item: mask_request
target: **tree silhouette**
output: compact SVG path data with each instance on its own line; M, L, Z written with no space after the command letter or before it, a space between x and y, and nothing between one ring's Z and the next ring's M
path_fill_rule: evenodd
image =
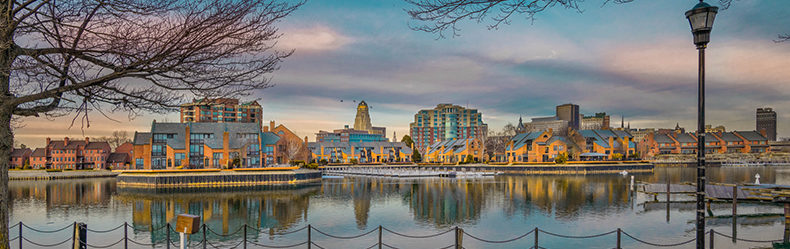
M8 248L8 173L10 152L13 144L11 120L23 116L55 116L71 114L85 126L89 126L88 114L94 111L101 113L120 111L127 112L132 117L144 111L162 113L172 110L184 100L195 97L208 97L212 98L250 94L252 90L270 87L268 75L277 69L280 61L292 54L292 51L277 51L273 49L279 33L274 24L296 10L302 3L281 2L277 0L253 0L247 1L225 0L216 1L194 0L190 1L170 0L57 1L45 0L3 0L0 4L0 114L0 249Z

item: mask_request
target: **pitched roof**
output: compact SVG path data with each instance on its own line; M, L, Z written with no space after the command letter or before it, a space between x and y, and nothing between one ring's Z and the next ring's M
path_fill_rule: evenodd
M261 143L264 145L272 145L277 143L280 139L281 138L272 132L262 132L261 135Z
M675 141L671 139L668 135L664 134L660 134L656 133L654 139L657 143L674 143Z
M65 144L64 140L51 140L48 146L49 147L56 150L73 149L77 149L80 147L84 147L87 143L83 140L69 140L68 144Z
M112 153L108 156L107 161L107 163L114 163L118 162L123 163L130 162L130 159L128 154L126 153Z
M633 136L630 132L623 130L615 130L613 131L618 137L623 138L627 138L625 137L632 138Z
M722 132L720 138L726 142L743 142L743 140L735 135L731 132Z
M746 139L750 141L766 141L769 140L760 133L755 131L754 131L734 131Z
M21 157L25 155L26 154L28 155L32 153L33 152L29 149L27 148L23 149L15 148L13 150L12 148L11 156L14 157Z
M43 148L37 148L32 152L31 157L45 157L46 155L46 150Z
M149 132L135 132L133 143L135 145L140 145L147 144L151 142L151 133Z
M111 147L108 142L89 142L85 147L85 149L103 149L109 152L111 149Z
M679 133L676 138L678 142L683 143L695 143L697 142L693 136L688 133Z
M608 139L606 140L602 137L594 130L579 130L579 133L586 139L592 139L594 143L595 143L604 148L609 148ZM615 134L610 134L613 135Z

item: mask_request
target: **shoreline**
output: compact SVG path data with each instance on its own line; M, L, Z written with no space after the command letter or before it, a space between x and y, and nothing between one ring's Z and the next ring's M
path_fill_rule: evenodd
M341 170L345 168L372 168L395 169L425 169L436 170L459 171L500 171L507 175L564 175L568 174L575 175L600 174L619 174L623 171L630 173L645 173L652 172L654 168L654 164L641 162L637 163L584 163L562 164L527 164L505 165L472 164L458 165L415 165L396 165L390 166L382 165L370 166L372 165L358 166L327 166L319 167L319 170Z

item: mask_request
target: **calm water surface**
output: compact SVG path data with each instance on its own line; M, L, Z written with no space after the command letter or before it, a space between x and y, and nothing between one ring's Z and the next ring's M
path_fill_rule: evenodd
M11 224L21 221L33 228L52 230L77 222L86 222L90 230L110 230L126 222L135 228L129 230L129 237L141 243L158 243L157 248L164 247L165 230L160 228L169 223L174 224L177 213L199 214L211 230L207 236L212 245L226 247L237 245L243 235L236 231L245 223L255 228L249 230L248 239L265 245L288 245L306 241L306 230L284 235L279 234L296 230L310 224L322 232L343 236L358 235L376 228L380 225L397 232L410 235L429 235L449 230L456 226L477 237L493 240L502 240L516 237L537 227L550 232L571 235L588 235L609 232L619 227L630 234L648 241L667 244L692 239L694 235L694 199L687 196L672 196L674 203L667 205L665 196L659 196L656 202L653 196L629 191L630 176L612 175L574 176L516 176L507 175L485 178L463 179L432 178L428 179L402 179L359 177L324 179L322 184L298 188L245 190L205 190L189 193L154 193L118 188L114 179L63 180L59 181L12 181L10 185L13 202ZM731 204L713 204L713 217L708 219L706 228L748 239L781 239L783 232L783 207L778 205L741 203L738 208L738 214L775 214L764 216L731 218ZM751 183L758 172L762 183L790 184L790 174L784 174L781 167L725 168L714 167L708 170L708 181L728 183ZM539 240L543 248L613 248L616 234L590 239L561 239L541 232ZM384 231L383 243L400 248L439 248L453 244L453 233L426 239L407 239ZM695 182L695 168L657 168L654 173L634 175L637 181L664 183ZM325 248L366 248L377 243L377 232L352 240L333 239L313 230L313 241ZM534 235L507 244L486 244L466 236L462 242L466 248L524 248L534 244ZM23 236L39 243L55 243L71 237L69 230L47 234L24 228ZM107 245L122 239L123 229L107 233L88 232L89 245ZM715 242L717 248L771 248L770 244L734 242L719 236ZM652 248L623 236L623 247L628 248ZM200 233L189 238L194 241L201 241ZM692 243L674 248L694 248ZM15 227L11 232L12 239L19 232ZM129 245L133 248L148 248L152 246ZM37 248L26 243L23 248ZM110 248L123 248L122 243Z

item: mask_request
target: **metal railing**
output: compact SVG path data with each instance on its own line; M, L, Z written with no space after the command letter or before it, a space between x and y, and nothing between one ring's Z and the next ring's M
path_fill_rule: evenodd
M326 249L314 239L313 232L335 240L354 240L373 234L377 234L377 242L366 248L400 248L387 243L383 239L384 232L407 239L430 239L450 233L454 235L449 245L441 248L452 248L459 249L464 248L463 241L465 237L485 244L495 244L516 243L520 241L532 249L544 248L539 242L543 235L565 239L578 240L597 238L607 236L612 236L612 243L616 249L622 249L621 244L626 237L641 245L647 245L655 247L673 247L685 245L694 242L694 238L688 240L668 242L659 242L642 239L626 232L619 228L608 232L590 235L567 235L550 232L536 227L523 234L507 239L496 240L474 235L457 226L441 232L427 235L412 235L400 233L381 226L357 235L343 236L328 233L310 225L287 232L277 233L268 232L269 235L287 235L302 232L306 233L306 240L295 244L281 245L265 244L247 238L251 231L258 234L264 231L245 224L231 233L219 233L202 224L200 228L202 240L186 242L188 248L289 248L305 246L309 249L315 248ZM69 242L73 245L79 245L83 248L107 248L121 246L125 249L131 246L142 247L152 247L179 248L177 231L169 223L161 227L149 231L152 232L165 229L166 238L164 242L146 243L134 240L129 237L129 227L134 232L134 228L126 222L114 228L105 230L92 230L82 223L75 223L58 229L50 230L37 229L20 222L9 227L10 243L21 249L26 245L47 248L62 248L67 247ZM104 245L90 244L86 237L80 237L78 229L95 234L122 233L122 237L118 240ZM737 241L755 243L771 243L780 242L789 243L783 239L772 240L758 240L739 238L719 232L712 229L705 233L709 236L710 248L714 248L714 240L716 235ZM42 236L31 236L25 237L24 229L41 234L49 234L60 233L70 228L73 232L56 243L44 243L39 240ZM225 245L216 245L207 239L207 234L224 238L237 235L241 233L241 240L229 247ZM527 242L528 237L532 237L532 243Z

